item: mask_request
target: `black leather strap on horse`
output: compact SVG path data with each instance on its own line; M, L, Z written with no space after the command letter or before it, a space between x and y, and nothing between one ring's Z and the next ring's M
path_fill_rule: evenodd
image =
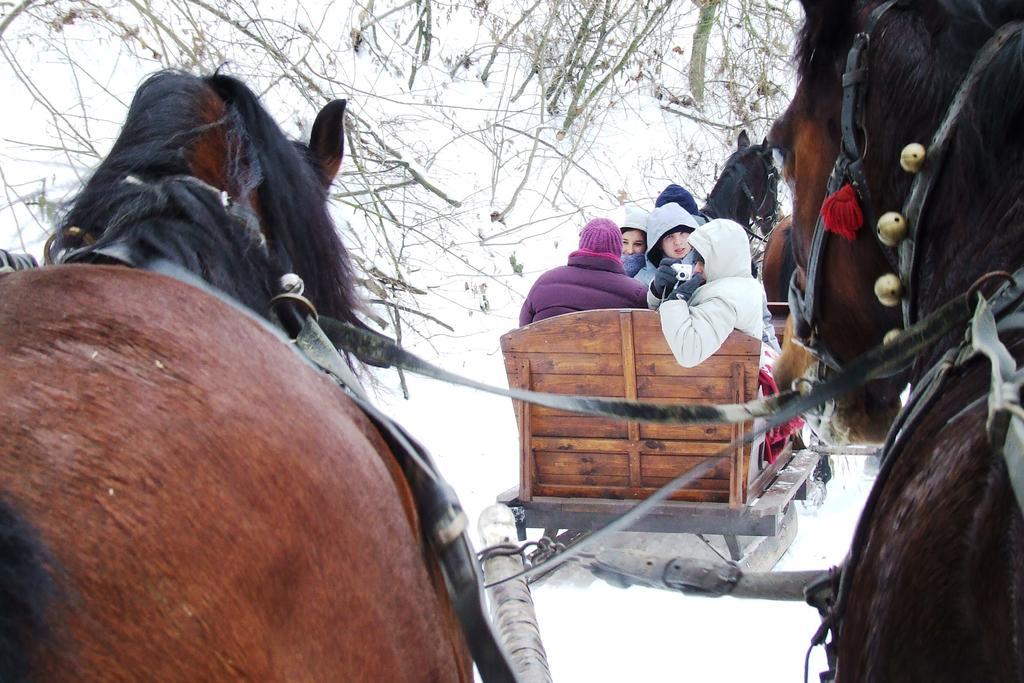
M980 76L1007 42L1024 29L1024 22L1017 21L1003 26L975 56L927 150L924 165L915 177L902 210L908 231L907 236L895 249L887 245L875 234L882 253L898 275L903 286L902 307L903 328L910 327L918 318L915 310L917 271L915 255L919 224L932 188L941 173L950 138L964 105L973 93ZM874 9L850 48L842 81L843 90L840 151L827 184L826 196L831 195L848 181L855 190L864 215L864 223L874 231L877 222L863 167L863 155L857 136L863 136L859 118L863 111L863 101L869 76L865 59L876 24L892 8L907 8L913 0L888 0ZM808 256L804 287L800 289L795 272L790 283L789 300L796 327L796 335L805 340L810 351L834 370L839 367L839 360L816 331L821 282L820 273L828 240L823 218L820 214L816 222Z
M896 270L903 285L902 312L905 326L912 324L917 318L915 291L917 287L916 245L919 237L920 221L931 191L941 173L952 134L955 130L962 109L975 90L980 76L1007 42L1024 30L1024 22L1018 21L1003 25L976 55L949 106L943 120L935 132L927 148L924 165L916 174L902 210L907 227L907 237L897 246L898 264ZM887 255L891 248L883 248Z
M841 136L840 149L826 187L826 197L830 196L847 182L854 188L863 212L865 224L874 225L874 216L864 169L863 156L858 139L863 134L859 119L863 109L863 102L868 81L868 73L865 60L874 26L890 8L908 5L907 0L888 0L874 9L866 22L864 30L857 34L849 51L842 81L843 92L841 118ZM789 300L791 312L794 318L796 336L802 339L811 352L834 370L839 368L840 362L829 346L817 333L818 308L820 304L821 270L829 236L823 217L820 213L815 225L805 273L804 288L800 288L795 271L789 284Z

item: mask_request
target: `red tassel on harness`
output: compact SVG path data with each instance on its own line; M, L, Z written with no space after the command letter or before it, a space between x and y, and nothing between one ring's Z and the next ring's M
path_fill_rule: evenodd
M856 238L857 233L863 224L863 214L855 191L851 184L847 183L823 201L820 213L824 223L825 229L842 237L851 242Z

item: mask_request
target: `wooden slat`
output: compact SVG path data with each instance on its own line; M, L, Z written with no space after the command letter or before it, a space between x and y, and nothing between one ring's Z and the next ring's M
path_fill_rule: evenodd
M640 461L644 478L657 477L671 479L705 462L705 458L680 456L658 456L644 455ZM702 478L728 480L730 471L730 465L729 461L724 461Z
M557 416L542 415L538 411L532 410L532 435L537 436L570 438L577 437L616 438L626 439L629 435L626 421L568 414Z
M536 484L537 487L563 486L590 487L602 487L607 489L620 488L624 491L629 490L629 481L627 475L616 476L612 475L562 475L545 473L540 475Z
M640 424L640 440L671 440L727 442L731 439L732 429L727 425L681 425L659 424Z
M619 354L621 350L619 332L618 312L614 310L602 310L564 315L540 321L508 333L501 338L501 346L504 353L514 352L573 353L596 353Z
M563 375L539 374L533 373L531 379L534 390L544 392L560 394L585 395L613 397L624 397L623 377L619 376L597 375Z
M624 396L629 399L634 400L638 397L638 393L633 338L632 317L630 313L624 312L619 315L621 342L621 355L623 362ZM629 444L629 486L634 487L639 486L641 479L640 457L637 442L639 438L639 422L631 421L627 424Z
M626 477L629 471L629 464L626 454L592 453L572 453L541 451L536 451L534 455L537 465L537 470L542 474L558 474L565 475L569 474L586 475L610 475Z
M727 376L735 357L731 356L719 356L713 355L697 366L690 368L682 366L670 355L641 354L637 356L637 374L641 376L653 376L703 379L709 377L718 377ZM751 356L752 362L756 364L759 359Z
M730 486L729 503L737 506L745 502L745 495L747 482L749 458L743 458L745 449L741 444L734 448L732 456L732 467L730 479ZM743 401L745 368L743 363L737 362L733 364L731 378L733 397L733 401L738 402ZM740 431L734 424L734 439L740 437Z
M605 486L570 485L556 484L543 484L537 483L535 495L572 498L593 498L609 500L622 500L646 498L657 489L650 487L645 487L636 489ZM724 503L728 500L728 492L692 490L682 490L672 495L671 500Z
M718 455L725 444L709 442L667 441L655 440L646 440L640 442L642 453L653 455L677 455L699 457L714 455Z
M699 380L683 380L673 377L657 377L645 376L637 378L637 390L639 399L670 398L702 398L719 400L724 403L733 397L729 377L706 377Z
M532 428L530 412L524 403L520 402L519 423L521 431L519 448L520 452L520 497L525 501L530 501L533 495L532 486L535 471L532 453L528 437L532 432ZM530 366L528 361L522 360L517 363L517 376L525 388L530 389Z
M538 374L576 374L609 375L621 376L623 370L622 357L617 354L549 353L523 353L518 354L529 359L534 372Z
M727 497L729 492L729 479L706 479L702 478L689 483L683 491L711 491L718 492ZM674 477L666 477L644 476L642 482L642 488L655 489L660 487L670 482Z
M604 453L622 453L627 451L627 442L623 440L596 438L566 438L544 437L532 437L531 442L531 448L535 451L543 450L548 451L577 452Z

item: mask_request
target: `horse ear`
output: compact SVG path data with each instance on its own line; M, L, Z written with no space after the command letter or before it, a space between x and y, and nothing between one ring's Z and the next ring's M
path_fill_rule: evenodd
M337 173L343 157L344 147L344 114L347 101L340 99L328 103L318 114L312 127L309 145L310 154L320 173L325 186L329 186Z
M745 149L750 146L750 140L746 130L744 128L739 134L737 141L737 150L740 151Z

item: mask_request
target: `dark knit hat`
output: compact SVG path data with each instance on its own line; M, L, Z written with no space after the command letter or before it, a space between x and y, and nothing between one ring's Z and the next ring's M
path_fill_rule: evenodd
M669 184L662 192L655 201L655 207L657 208L669 203L676 203L692 215L698 215L698 208L694 199L690 192L679 185L675 184Z
M597 254L610 254L618 257L622 250L622 237L619 227L611 220L604 218L596 218L588 222L580 235L579 248L586 251Z

